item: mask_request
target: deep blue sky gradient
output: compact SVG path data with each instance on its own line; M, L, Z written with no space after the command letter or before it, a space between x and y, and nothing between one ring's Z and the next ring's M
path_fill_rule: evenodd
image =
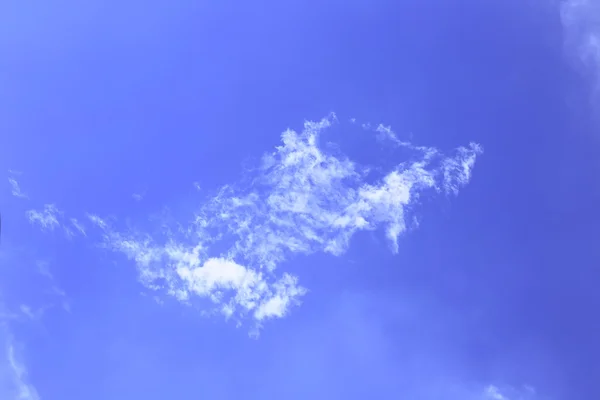
M9 0L0 4L0 170L5 175L1 198L0 298L5 316L4 329L6 348L13 342L41 399L289 398L492 399L481 391L490 384L502 388L506 399L600 399L600 316L599 278L600 244L600 148L591 74L581 74L569 59L557 1L284 1L221 2L63 1L35 3ZM160 305L138 282L136 270L127 259L104 251L91 238L66 240L60 232L45 232L27 221L25 211L51 203L71 216L92 212L152 230L158 216L178 221L219 186L238 181L245 170L280 143L279 134L288 127L300 130L304 120L319 120L333 110L340 120L390 124L400 138L446 151L476 141L486 149L475 165L471 182L456 197L439 195L424 199L417 209L420 225L402 236L396 256L390 252L381 231L357 234L343 257L318 254L293 258L286 265L310 291L284 319L268 321L257 340L221 317L208 317L167 297ZM349 157L371 166L398 157L356 132L334 131L331 137ZM62 297L48 292L54 284L64 290L71 311L56 305L38 318L22 318L21 305L62 304ZM15 178L29 198L12 197L8 177ZM46 261L53 277L41 276L35 265ZM145 196L140 202L131 197L135 192ZM534 387L537 394L529 396L525 387Z

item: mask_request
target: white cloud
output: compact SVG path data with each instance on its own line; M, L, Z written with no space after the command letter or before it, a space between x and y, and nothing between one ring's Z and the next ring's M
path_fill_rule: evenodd
M597 0L563 0L561 3L561 20L565 29L566 38L571 44L576 46L579 55L582 61L589 61L598 62L600 54L599 49L600 39L600 2Z
M398 147L402 147L420 153L423 161L429 161L436 156L440 156L437 149L430 147L414 145L408 141L402 140L399 138L395 131L392 130L391 126L386 126L382 124L379 124L375 126L369 123L365 123L360 126L365 130L375 132L377 140L386 145L390 143ZM479 149L478 154L483 149Z
M84 225L75 218L70 218L67 220L63 220L63 212L58 209L54 204L46 204L42 210L30 210L26 212L27 217L30 222L35 225L39 225L44 230L54 231L56 228L60 228L64 233L67 239L71 239L77 235L86 236L86 231Z
M54 204L46 204L43 210L39 211L35 210L30 210L26 212L29 221L33 224L38 224L42 229L53 230L60 225L58 219L61 213Z
M67 295L64 290L59 287L56 279L51 272L49 267L49 263L45 261L38 261L36 264L37 270L40 274L48 279L51 285L47 292L52 295L58 297L62 307L65 311L70 312L70 303ZM46 309L54 306L53 302L41 308L42 312Z
M597 80L599 76L600 62L600 0L563 0L561 3L561 17L564 33L566 52L577 68L593 76L596 81L595 86L599 83Z
M536 391L533 387L526 385L521 388L507 387L501 388L495 385L488 385L483 391L483 400L533 400L538 398Z
M50 271L48 262L40 260L36 262L36 268L39 273L49 279L53 281L54 277Z
M29 320L33 322L39 322L44 316L47 311L53 307L52 303L40 307L34 308L28 305L22 304L19 307L21 314L25 316Z
M25 305L20 305L20 311L30 319L34 320L39 318L42 315L40 314L44 311L38 312L37 312L33 310L29 306Z
M72 225L81 235L86 236L86 231L84 226L75 218L71 218L70 221Z
M104 230L106 230L108 227L106 223L103 219L98 216L94 214L88 214L87 216L90 221L95 225L100 228Z
M220 313L239 322L248 317L258 328L267 319L284 317L308 291L299 284L298 278L281 268L283 263L295 255L322 252L337 256L345 253L355 232L382 230L392 251L397 253L399 238L416 217L412 214L422 195L440 193L455 194L470 181L476 157L483 152L477 143L457 149L453 156L444 156L438 149L416 146L398 139L390 127L366 125L362 127L375 131L384 139L414 153L408 161L404 161L375 178L368 168L357 164L344 156L332 153L319 146L320 135L338 121L333 114L317 122L306 121L301 132L289 129L282 133L280 145L264 156L249 178L239 183L224 186L211 198L199 207L187 222L176 222L177 229L164 229L160 235L119 228L119 220L108 221L94 214L87 214L91 229L101 230L104 248L124 255L136 265L141 283L149 289L165 293L182 302L190 304L200 301L213 313ZM27 214L29 221L51 231L60 225L70 237L77 232L86 237L90 232L75 218L65 219L54 205L49 204L41 211L29 210Z
M18 182L13 178L8 178L8 181L11 186L11 194L16 197L23 198L27 198L27 194L23 193Z
M368 181L363 167L342 156L330 154L319 146L319 135L338 121L333 114L317 122L306 122L301 133L288 129L281 136L282 144L264 157L247 184L226 185L212 198L200 207L184 229L160 237L138 232L120 231L95 214L87 215L91 222L103 231L104 243L107 248L123 254L137 265L141 282L150 289L163 291L184 302L190 302L197 298L208 299L216 311L235 318L249 317L259 325L265 319L283 317L307 291L298 284L298 278L278 268L292 255L325 252L337 256L345 252L355 232L383 228L392 251L398 251L398 238L405 232L415 201L424 194L440 192L454 194L469 182L476 157L483 149L475 144L457 150L455 156L445 157L436 149L415 146L398 140L390 128L380 125L375 129L404 147L414 150L416 160L401 163L374 181Z
M380 124L374 129L377 134L377 138L381 141L390 141L400 146L406 146L410 147L412 145L408 142L405 142L400 140L390 126L386 126L382 124ZM372 129L370 125L369 124L362 126L366 129Z
M493 400L508 400L500 391L496 386L492 385L489 386L484 389L484 394L486 398L486 399Z
M14 389L11 397L15 400L39 400L40 398L35 387L29 382L27 370L23 364L18 360L15 348L13 344L9 342L6 349L7 353L7 360L10 371L11 378Z
M248 268L228 258L220 257L206 257L202 245L188 246L182 243L171 242L161 246L154 243L150 237L140 238L126 237L116 232L110 232L106 235L108 248L122 253L135 262L138 268L141 282L151 289L164 290L181 301L188 302L192 296L209 299L221 313L230 318L235 312L238 316L252 314L257 323L271 317L282 317L290 305L298 302L298 297L305 293L305 289L298 286L295 278L287 274L277 279L256 269ZM105 222L99 225L106 227Z
M457 195L460 188L464 186L470 181L472 170L476 160L476 156L482 152L483 150L481 146L475 143L471 143L468 148L462 147L457 150L457 155L452 158L445 158L442 164L444 188L446 192Z
M140 201L142 201L145 195L145 193L134 193L132 196L133 199L139 202Z

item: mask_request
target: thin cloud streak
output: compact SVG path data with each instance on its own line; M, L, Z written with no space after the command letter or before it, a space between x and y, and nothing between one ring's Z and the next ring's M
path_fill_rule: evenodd
M86 236L87 236L85 228L83 224L79 222L76 218L70 218L70 222L71 224L81 235Z
M7 345L7 360L10 371L11 379L14 386L14 394L13 392L14 399L23 400L40 400L40 397L35 387L29 382L27 370L23 364L17 359L16 352L13 344L9 342Z
M483 391L483 400L532 400L536 399L541 400L536 391L533 387L526 385L521 388L507 387L501 388L495 385L488 385Z

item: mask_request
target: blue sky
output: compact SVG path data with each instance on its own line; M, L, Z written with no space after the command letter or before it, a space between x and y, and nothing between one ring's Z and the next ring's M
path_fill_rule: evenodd
M27 2L8 0L0 4L0 154L2 233L0 248L0 398L9 400L311 398L461 400L551 400L600 398L599 292L600 238L599 124L600 4L597 0L332 1L174 2L143 1Z

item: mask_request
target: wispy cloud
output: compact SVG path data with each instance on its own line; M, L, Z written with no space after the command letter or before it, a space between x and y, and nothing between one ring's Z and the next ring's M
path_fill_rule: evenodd
M145 192L139 192L141 193L136 193L132 194L132 198L137 201L142 201L145 195Z
M493 385L489 385L491 386L486 387L484 391L484 395L486 399L493 400L510 400L502 394L499 389L499 388Z
M12 178L8 178L8 181L11 187L11 194L16 197L23 198L27 198L28 196L24 193L22 191L19 184L16 179Z
M600 58L600 2L597 0L563 0L561 3L561 18L563 25L566 30L566 38L570 44L575 46L579 58L583 61L599 62Z
M471 143L468 147L462 147L457 150L457 156L450 158L445 158L442 163L443 181L443 185L444 189L447 193L451 193L457 195L460 188L464 186L470 181L473 168L478 154L481 154L483 150L481 146L475 143Z
M55 279L53 275L50 271L49 267L49 263L45 261L37 261L36 263L36 267L39 274L51 280Z
M414 151L414 159L400 163L374 181L366 176L365 169L343 156L330 154L319 146L319 136L328 128L338 122L333 114L317 122L306 122L301 133L288 129L281 135L282 143L273 152L266 154L247 182L224 186L208 201L200 207L185 228L161 237L141 232L122 231L96 215L89 215L89 220L103 232L103 242L107 248L123 254L137 265L141 282L151 289L164 291L184 302L204 298L213 304L215 310L229 317L240 318L248 316L259 325L266 319L285 316L307 291L299 285L297 276L281 270L280 265L294 255L323 252L338 256L345 252L357 231L383 229L393 252L398 252L398 239L406 231L416 200L427 193L457 194L460 188L469 182L476 157L483 152L477 143L459 148L449 157L435 149L415 146L398 140L392 130L381 125L374 129L398 144Z
M396 147L400 147L415 151L420 152L424 160L428 161L437 156L441 158L441 154L438 154L438 150L432 147L420 146L415 145L409 141L400 139L394 130L392 130L391 126L387 126L383 124L373 125L369 123L365 123L360 126L365 130L374 132L378 141L386 145L390 143ZM480 147L476 153L479 154L483 151ZM474 144L469 145L474 147Z
M533 400L538 398L536 391L533 387L527 385L521 388L515 388L511 387L501 388L495 385L488 385L483 391L483 400Z
M28 219L31 224L37 225L44 230L53 231L58 228L61 228L67 238L71 239L77 235L86 236L86 230L84 224L75 218L63 219L64 213L52 204L46 204L42 210L28 210L26 213Z
M12 342L7 343L7 360L14 389L13 398L20 400L39 400L40 398L36 389L29 381L27 370L23 364L18 360L15 348Z
M600 73L600 0L561 0L561 18L563 27L565 42L565 49L569 58L574 62L575 67L587 74L591 74L594 80L594 86L598 89Z
M88 214L87 216L90 221L95 225L100 228L104 230L106 230L108 227L107 223L101 218L98 216L94 214Z
M32 320L39 320L45 312L46 308L32 309L30 306L23 304L19 306L19 311L29 319Z
M87 236L85 228L83 224L79 222L76 218L70 218L68 224L62 224L62 227L68 239L75 237L76 235Z
M52 231L60 225L58 219L61 213L54 204L46 204L42 211L34 210L30 210L26 212L27 217L30 223L39 225L43 229Z
M70 312L71 308L69 300L67 295L64 290L60 288L55 277L51 272L49 267L49 263L44 261L38 261L36 264L39 274L47 278L50 283L50 289L46 292L59 299L62 307L65 311ZM55 306L55 304L51 303L41 308L41 314L48 308Z
M306 290L297 285L297 278L285 273L277 279L256 269L245 267L231 258L206 256L206 251L200 242L195 246L187 245L172 238L164 245L157 244L150 236L141 237L127 236L110 229L105 221L95 216L90 216L97 226L105 230L105 244L112 250L120 252L135 262L139 270L141 283L154 290L164 289L180 301L189 302L192 296L209 299L215 306L217 311L230 318L236 311L239 315L251 313L258 322L268 318L285 316L291 304L298 304L298 299Z
M86 231L84 225L81 223L75 218L71 218L70 221L73 226L81 235L86 236Z
M390 126L386 126L380 123L376 128L372 128L370 124L365 124L362 128L374 130L377 134L377 139L381 141L389 141L397 145L402 146L412 147L412 145L408 142L400 140Z

